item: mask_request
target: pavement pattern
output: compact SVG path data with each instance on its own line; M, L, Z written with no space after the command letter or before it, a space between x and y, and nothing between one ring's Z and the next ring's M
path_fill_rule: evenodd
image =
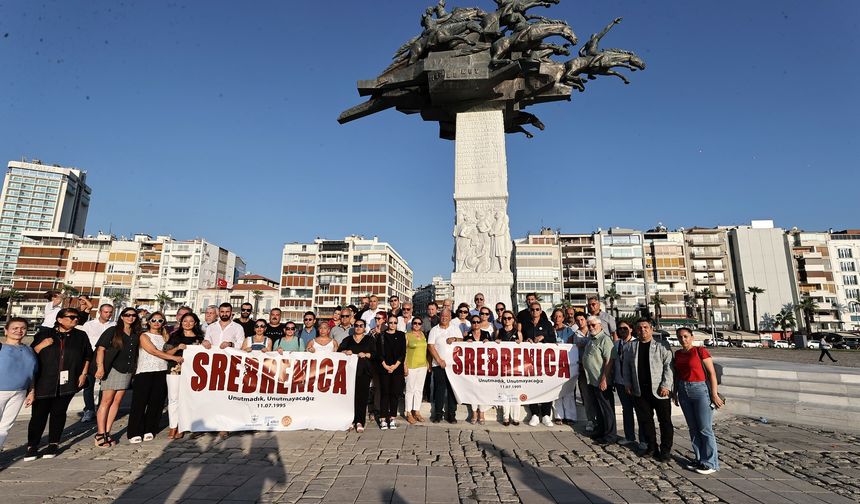
M0 458L0 495L8 503L239 503L262 502L314 503L647 503L751 503L844 504L860 502L860 438L850 434L720 415L717 427L722 470L705 477L682 467L690 453L688 434L676 417L675 461L667 464L636 456L630 449L618 445L600 446L572 427L505 427L493 421L478 427L466 423L406 426L404 421L396 431L381 431L371 425L365 433L309 431L235 434L223 440L212 434L170 442L163 430L154 441L132 446L123 438L121 444L108 450L93 446L93 424L83 424L71 416L58 458L22 461L27 421L16 422ZM118 434L124 434L125 417L117 423Z

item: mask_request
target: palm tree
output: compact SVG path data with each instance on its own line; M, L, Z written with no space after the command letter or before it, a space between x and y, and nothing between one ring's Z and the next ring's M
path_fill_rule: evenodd
M163 314L165 307L168 303L173 303L174 301L167 293L161 292L155 296L155 301L159 304L160 310Z
M61 288L61 292L64 298L62 305L64 307L66 307L71 298L79 295L79 290L73 286L69 284L64 284Z
M7 299L6 316L6 324L8 325L10 320L12 316L12 309L14 302L23 298L24 297L23 293L19 290L13 288L5 290L0 297Z
M260 290L253 290L251 293L253 297L254 301L254 313L255 319L258 315L258 306L260 301L263 297L263 292Z
M119 314L120 308L128 299L128 296L122 292L118 291L113 293L108 297L111 299L114 309L114 318L117 319Z
M784 336L788 328L792 328L796 325L795 314L794 316L795 307L791 302L782 307L779 313L774 316L774 321L780 328Z
M817 303L810 297L806 294L796 306L797 309L802 313L807 335L811 334L811 322L814 322L814 313L818 308Z
M656 328L659 329L660 327L660 321L662 317L662 306L666 305L666 301L661 297L659 293L655 293L651 298L651 301L654 306L655 315L656 323Z
M752 286L747 289L747 293L752 295L753 306L754 332L759 333L759 323L757 307L757 295L765 293L765 289L754 286Z
M703 300L703 314L704 324L706 328L709 326L708 311L708 301L716 296L710 288L704 288L703 290L697 293L698 297Z
M602 299L609 304L609 309L610 313L614 312L614 315L617 320L619 315L616 306L616 301L620 299L621 297L617 291L615 282L614 281L609 289L608 289Z

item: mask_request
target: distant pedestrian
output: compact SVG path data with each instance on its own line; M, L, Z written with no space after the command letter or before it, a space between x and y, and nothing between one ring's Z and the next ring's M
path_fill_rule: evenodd
M833 358L829 351L832 347L832 344L827 341L825 336L822 336L820 340L820 351L819 362L822 362L825 355L833 362L837 362L837 360Z

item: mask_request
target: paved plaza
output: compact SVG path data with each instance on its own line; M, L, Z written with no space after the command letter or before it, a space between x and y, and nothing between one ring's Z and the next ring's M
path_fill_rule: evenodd
M92 446L93 424L83 424L70 417L60 456L51 460L22 461L26 419L19 419L6 445L12 449L0 454L0 495L13 504L84 502L157 503L161 502L418 503L595 503L702 502L753 503L841 504L860 501L859 438L853 435L720 415L717 427L723 470L708 477L684 469L682 464L690 449L682 419L676 417L676 461L666 464L639 458L624 446L596 446L584 435L565 426L551 428L505 427L492 421L483 427L466 424L402 426L395 431L381 431L372 426L364 434L314 431L236 434L223 441L212 434L170 442L163 431L154 441L138 445L123 443L109 451ZM125 416L116 429L124 433Z

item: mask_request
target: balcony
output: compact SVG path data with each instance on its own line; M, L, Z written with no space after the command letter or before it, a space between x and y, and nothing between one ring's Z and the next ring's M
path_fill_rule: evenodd
M692 266L692 270L698 272L722 271L725 271L725 267L723 265L711 264L705 265L696 265Z
M714 277L708 276L710 277L698 278L694 278L694 283L697 285L722 285L726 284L726 278L720 278Z
M694 258L721 258L725 257L725 252L721 249L716 249L711 250L706 249L704 250L691 250L690 255Z

